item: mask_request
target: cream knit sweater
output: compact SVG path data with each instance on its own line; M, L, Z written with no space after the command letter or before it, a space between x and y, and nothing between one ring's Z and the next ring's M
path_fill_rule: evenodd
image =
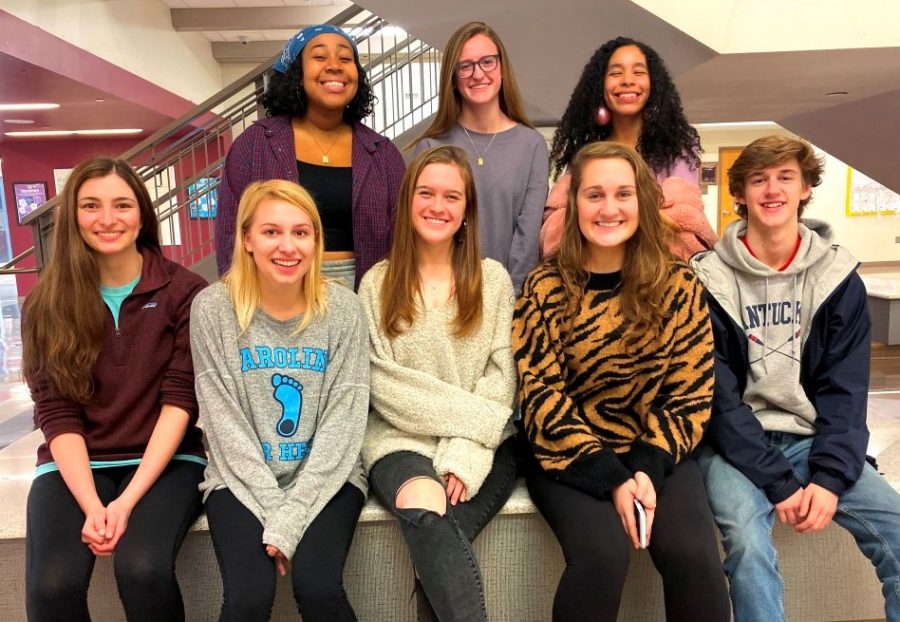
M371 372L370 411L362 453L364 466L367 470L382 457L398 451L412 451L432 459L436 471L442 475L453 472L465 485L471 498L475 496L492 466L494 453L498 445L512 434L511 416L516 384L516 373L510 343L514 295L511 280L503 266L490 258L482 260L484 313L481 327L465 338L452 337L452 322L456 313L455 300L440 308L426 309L420 304L416 321L408 331L390 340L380 327L380 293L386 270L386 260L376 264L362 279L358 292L369 323Z

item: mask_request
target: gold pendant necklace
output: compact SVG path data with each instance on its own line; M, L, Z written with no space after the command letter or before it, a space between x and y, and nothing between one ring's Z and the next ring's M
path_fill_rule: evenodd
M321 160L323 164L330 164L329 154L336 144L336 143L340 137L340 133L339 132L330 146L327 151L323 150L312 131L309 131L310 136L321 153L322 155L322 160Z
M469 134L467 130L464 126L460 125L468 139L476 154L477 158L476 162L479 167L484 165L484 156L493 144L494 140L499 132L495 132L492 137L487 147L483 151L479 152L474 142Z

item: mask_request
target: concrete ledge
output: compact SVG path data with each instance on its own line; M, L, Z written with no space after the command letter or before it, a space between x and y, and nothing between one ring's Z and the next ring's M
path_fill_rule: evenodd
M521 480L508 504L479 537L475 547L482 569L491 621L549 621L553 596L563 565L562 554L550 529L535 509ZM788 617L792 622L811 622L883 618L882 595L872 567L858 550L850 534L833 525L822 533L800 536L778 524L774 535L787 587L786 602ZM361 622L413 622L415 618L411 596L413 571L400 533L389 513L371 498L363 511L345 571L345 585ZM24 621L24 557L25 501L31 480L34 451L41 439L35 432L0 453L0 621L13 622ZM178 571L189 621L217 620L221 599L221 580L204 517L192 529L179 556ZM664 620L661 582L646 552L633 551L619 621ZM104 622L124 620L109 559L99 559L88 595L93 618ZM288 579L280 578L273 619L297 619ZM26 470L12 468L16 463Z

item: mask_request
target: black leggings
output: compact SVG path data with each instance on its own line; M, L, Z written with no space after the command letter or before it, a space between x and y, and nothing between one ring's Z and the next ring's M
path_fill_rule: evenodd
M617 617L629 561L630 542L611 500L600 500L550 478L533 462L526 470L528 488L535 503L555 534L563 550L566 566L558 586L553 606L553 622L596 620L615 622ZM730 618L730 603L715 537L715 529L702 477L694 460L687 460L674 467L657 499L657 508L648 549L653 562L662 577L667 621L729 622Z
M114 571L119 593L128 621L184 621L184 609L175 574L175 561L185 535L201 511L201 497L197 487L203 478L204 466L193 462L173 460L135 507L113 557ZM95 557L80 538L85 517L59 472L49 472L34 479L27 501L26 562L26 608L30 622L61 620L90 621L87 603L87 593ZM94 480L99 498L106 505L118 497L132 479L137 466L93 469Z
M352 541L357 521L365 500L361 491L347 482L310 524L298 545L291 564L291 574L294 597L304 622L356 622L356 617L343 589L343 569ZM228 489L212 491L205 504L213 543L223 580L224 600L219 620L241 622L266 621L270 617L276 590L276 569L273 559L268 556L262 543L263 525Z

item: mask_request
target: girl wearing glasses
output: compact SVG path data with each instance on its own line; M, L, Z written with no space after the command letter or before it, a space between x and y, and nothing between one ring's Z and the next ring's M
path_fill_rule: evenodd
M471 22L461 27L453 34L445 47L442 66L439 108L432 125L413 144L416 155L433 146L449 144L463 148L471 162L480 205L481 251L483 256L498 260L510 273L515 289L519 291L526 275L539 261L539 232L548 189L548 157L545 139L531 125L527 118L507 51L499 37L490 26L481 22Z
M685 118L677 90L660 56L648 45L620 36L603 44L593 55L585 67L553 139L551 154L556 181L548 198L541 233L541 246L544 257L554 253L562 236L566 198L571 178L568 168L576 153L585 145L594 141L610 141L628 146L640 153L661 185L666 199L661 210L664 221L675 225L678 234L669 247L682 261L699 251L712 248L718 238L704 215L698 184L701 146L698 134Z

